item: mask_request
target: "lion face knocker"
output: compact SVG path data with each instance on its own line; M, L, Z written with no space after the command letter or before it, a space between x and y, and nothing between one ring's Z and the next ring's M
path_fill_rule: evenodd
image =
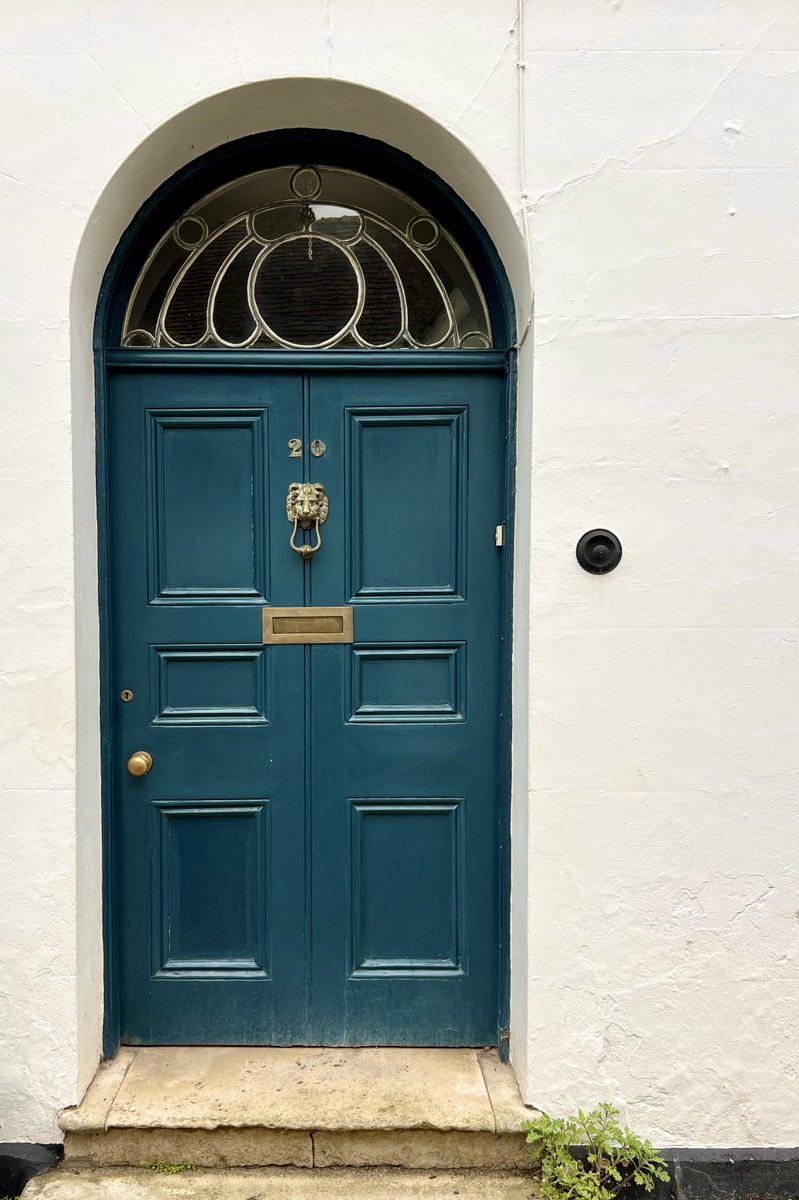
M287 516L293 527L290 542L291 546L303 559L307 559L320 549L322 542L320 528L328 517L329 503L324 486L320 484L308 483L291 483L287 497ZM298 545L295 540L298 527L302 530L316 529L316 544L304 543Z

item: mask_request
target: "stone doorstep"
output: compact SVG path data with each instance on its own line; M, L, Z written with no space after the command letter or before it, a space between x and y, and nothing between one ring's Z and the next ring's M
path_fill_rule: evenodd
M519 1171L530 1165L523 1135L462 1131L410 1130L299 1131L221 1128L216 1130L154 1129L110 1130L106 1133L75 1133L65 1136L65 1160L72 1165L86 1164L94 1167L147 1166L154 1161L174 1163L188 1162L203 1168L223 1167L288 1166L310 1168L359 1167L395 1167L429 1169L499 1169Z
M530 1200L534 1186L529 1176L496 1171L438 1172L411 1170L331 1169L323 1174L294 1169L202 1170L169 1175L139 1170L95 1170L76 1172L65 1166L51 1173L32 1180L23 1193L24 1200L95 1200L449 1200L456 1196L461 1200Z
M153 1161L190 1162L203 1167L289 1166L520 1169L529 1163L521 1124L535 1113L523 1105L511 1068L501 1063L494 1051L380 1048L365 1049L210 1047L123 1048L113 1061L102 1065L79 1107L61 1113L67 1160L82 1159L95 1166L145 1166Z

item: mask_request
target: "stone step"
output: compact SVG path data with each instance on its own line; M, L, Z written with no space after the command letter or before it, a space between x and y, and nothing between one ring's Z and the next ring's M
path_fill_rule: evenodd
M66 1161L100 1167L143 1167L155 1161L193 1164L197 1167L398 1167L410 1169L523 1169L529 1163L521 1124L534 1112L524 1107L511 1069L490 1051L382 1048L352 1049L296 1049L225 1047L150 1047L124 1050L101 1068L79 1107L62 1112Z
M23 1192L23 1200L452 1200L528 1200L534 1193L530 1177L518 1173L490 1171L443 1172L387 1169L331 1169L322 1171L295 1169L195 1170L173 1175L138 1169L97 1169L77 1171L65 1166L49 1174L32 1180Z
M522 1169L528 1161L523 1141L518 1136L456 1131L397 1130L383 1131L291 1131L222 1129L211 1131L153 1129L130 1131L112 1130L105 1135L69 1134L64 1142L67 1161L98 1166L147 1166L154 1161L173 1163L189 1162L199 1167L250 1166L342 1167L388 1166L433 1169Z

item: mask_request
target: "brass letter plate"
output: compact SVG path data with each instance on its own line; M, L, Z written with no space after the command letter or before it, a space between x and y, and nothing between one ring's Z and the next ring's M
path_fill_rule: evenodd
M353 642L353 607L264 607L263 612L263 644L324 644Z

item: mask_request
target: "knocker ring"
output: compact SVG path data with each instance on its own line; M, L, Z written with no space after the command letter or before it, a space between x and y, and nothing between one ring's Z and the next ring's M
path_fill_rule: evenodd
M328 519L329 501L323 485L310 483L291 483L287 498L287 517L293 526L290 542L290 547L306 561L321 548L322 542L320 527ZM297 544L295 539L298 528L305 530L315 529L316 537L315 544L307 543Z

